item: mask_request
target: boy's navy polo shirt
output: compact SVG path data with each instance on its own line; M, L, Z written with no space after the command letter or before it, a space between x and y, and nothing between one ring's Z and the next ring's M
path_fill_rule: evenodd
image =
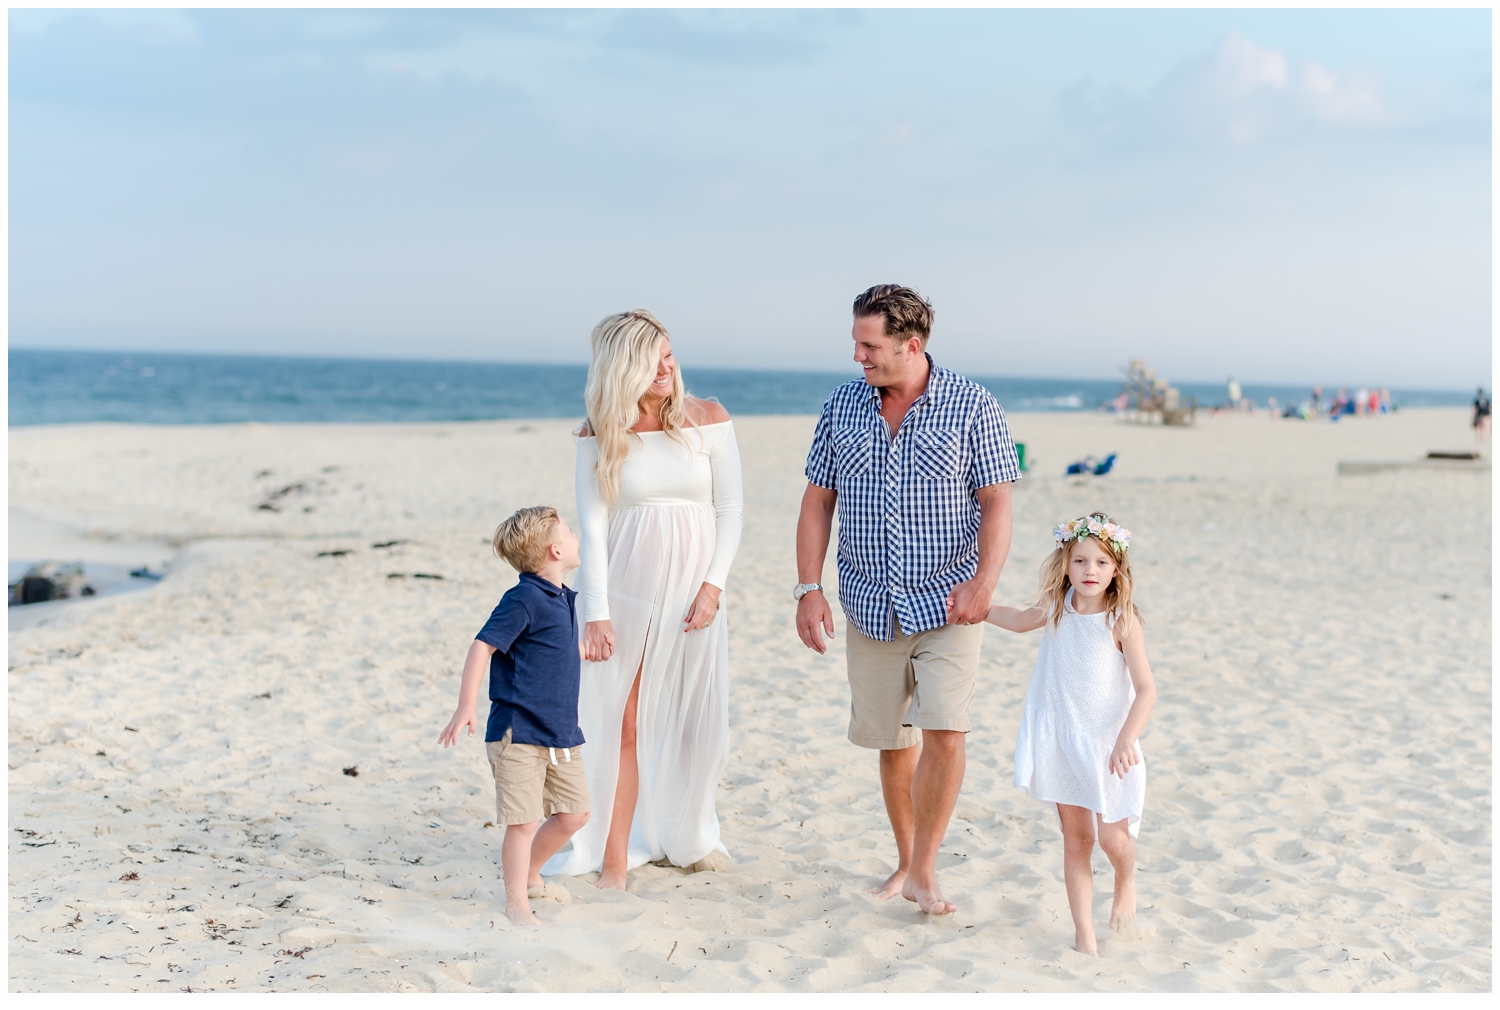
M574 591L531 573L521 573L519 583L505 594L476 638L497 650L491 657L489 695L492 702L485 742L499 741L512 729L512 742L545 747L570 748L585 743L577 718L580 677L579 641Z

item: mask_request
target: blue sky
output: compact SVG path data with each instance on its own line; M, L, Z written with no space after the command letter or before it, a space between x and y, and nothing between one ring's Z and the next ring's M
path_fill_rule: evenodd
M850 300L877 281L912 283L936 303L935 358L974 373L1105 378L1139 355L1176 380L1323 381L1458 387L1488 380L1491 364L1490 12L1486 11L278 11L10 12L10 330L12 345L582 362L591 325L608 312L645 304L667 321L685 365L846 368Z

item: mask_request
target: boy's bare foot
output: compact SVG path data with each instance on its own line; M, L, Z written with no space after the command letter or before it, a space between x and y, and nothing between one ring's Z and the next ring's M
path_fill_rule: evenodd
M628 879L627 873L623 871L600 870L600 875L594 886L600 889L610 889L624 892L628 891L627 883Z
M864 893L869 894L881 899L887 899L902 893L902 889L907 877L907 869L897 869L879 887L866 889Z
M544 899L556 901L563 904L571 903L571 894L565 887L559 884L550 884L544 882L528 886L527 893L528 899Z
M522 927L536 927L541 925L540 921L531 911L528 904L524 903L513 905L507 903L506 916L513 926Z
M932 915L945 915L957 912L957 906L945 900L936 881L926 887L919 887L908 876L901 889L902 896L910 901L916 902L923 911Z

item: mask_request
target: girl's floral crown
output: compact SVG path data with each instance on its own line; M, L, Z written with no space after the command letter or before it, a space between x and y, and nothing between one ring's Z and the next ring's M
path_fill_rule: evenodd
M1124 551L1128 549L1131 537L1130 531L1113 522L1107 514L1095 513L1056 526L1053 530L1056 548L1060 550L1068 546L1071 542L1091 536L1101 541L1109 541L1117 550Z

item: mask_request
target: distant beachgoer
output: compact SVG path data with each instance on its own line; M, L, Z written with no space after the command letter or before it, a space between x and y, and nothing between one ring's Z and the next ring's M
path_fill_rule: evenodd
M1492 400L1483 387L1478 387L1473 404L1472 424L1475 431L1476 442L1482 442L1489 436L1492 410Z
M493 550L521 573L518 584L506 592L471 646L463 670L458 708L438 739L444 748L456 744L460 729L474 735L479 685L488 670L490 709L485 736L486 748L496 787L497 821L504 829L501 852L507 918L515 925L538 924L528 902L532 897L571 901L567 891L541 880L542 865L589 819L589 799L581 747L585 740L578 722L580 655L573 591L562 584L563 576L579 566L579 541L553 507L537 506L519 510L496 529Z
M1322 385L1318 385L1313 387L1310 398L1310 404L1312 415L1321 414L1323 389Z
M1127 554L1131 534L1097 511L1054 529L1056 549L1044 566L1038 604L1027 609L993 606L985 620L1001 628L1024 633L1051 625L1043 638L1028 689L1016 746L1014 784L1020 791L1057 809L1064 841L1064 879L1075 928L1075 950L1098 954L1092 915L1092 852L1096 838L1115 870L1114 900L1108 923L1122 940L1136 937L1135 841L1143 811L1146 771L1138 741L1157 698L1145 647L1143 623L1132 601L1133 585Z
M728 757L728 628L721 597L741 536L743 501L741 468L733 424L722 405L687 396L667 331L652 313L639 309L607 317L592 331L592 355L585 395L587 419L578 439L575 485L583 543L579 581L584 655L579 721L591 741L589 785L595 816L543 872L574 875L599 870L598 888L626 890L628 869L662 859L691 870L727 869L731 864L721 837L714 801Z
M1228 377L1227 386L1228 406L1230 410L1234 410L1241 409L1242 391L1240 384L1232 377Z

